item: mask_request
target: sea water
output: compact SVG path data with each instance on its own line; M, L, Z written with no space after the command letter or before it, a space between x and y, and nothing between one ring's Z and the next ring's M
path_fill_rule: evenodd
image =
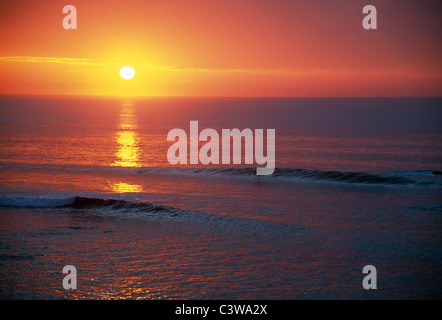
M442 98L124 98L44 96L0 96L0 297L6 299L57 299L72 298L125 299L382 299L441 298L442 242L442 174ZM276 129L276 170L271 176L255 176L255 165L169 165L166 153L172 142L167 141L167 133L174 128L188 130L190 121L198 121L200 128ZM75 265L79 281L76 290L63 290L64 265ZM365 290L362 285L364 265L376 266L378 290Z

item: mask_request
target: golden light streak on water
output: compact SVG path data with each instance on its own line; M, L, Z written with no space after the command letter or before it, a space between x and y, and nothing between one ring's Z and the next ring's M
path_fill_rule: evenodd
M143 192L143 190L141 186L139 185L120 182L121 183L114 183L110 185L110 190L117 193L130 193L128 192L138 193Z
M118 149L115 154L115 160L112 166L129 167L141 167L140 155L139 140L137 132L137 128L134 104L129 101L121 103L122 108L119 116L120 120L119 127L120 130L116 132L115 139L118 145Z

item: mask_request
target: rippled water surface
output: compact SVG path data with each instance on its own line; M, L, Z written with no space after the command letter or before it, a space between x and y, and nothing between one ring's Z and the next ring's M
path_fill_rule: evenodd
M440 282L442 266L441 227L442 154L441 99L275 99L156 98L141 100L114 100L101 98L27 97L2 96L0 102L0 297L8 299L77 299L88 298L111 299L304 299L441 298L442 292ZM175 127L188 131L190 120L198 120L200 128L265 128L276 128L276 171L270 176L255 176L255 165L194 165L172 166L167 162L167 132ZM362 287L362 267L373 264L378 270L378 290L365 291ZM78 272L78 290L65 291L62 286L63 266L75 265Z

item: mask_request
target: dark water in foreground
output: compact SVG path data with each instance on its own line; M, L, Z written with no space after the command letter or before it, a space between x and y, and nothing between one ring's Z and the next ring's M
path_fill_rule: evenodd
M442 178L440 174L442 159L442 99L231 99L155 98L143 100L115 100L98 98L32 97L2 97L0 102L0 297L8 299L60 298L141 299L304 299L441 298L442 242ZM201 128L276 128L276 170L273 175L256 177L253 166L170 166L167 161L167 132L175 127L189 131L189 120L198 120ZM362 287L362 267L373 264L378 270L378 290L365 291ZM75 264L78 272L78 290L64 291L62 267Z

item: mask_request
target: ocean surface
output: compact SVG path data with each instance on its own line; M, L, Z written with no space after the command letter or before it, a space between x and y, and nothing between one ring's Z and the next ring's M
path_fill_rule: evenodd
M92 97L0 96L0 299L431 299L442 298L442 98L147 98L127 99ZM201 129L276 129L276 170L271 176L255 176L256 165L169 165L166 151L173 143L166 140L168 131L178 127L189 133L189 122L197 120ZM75 265L78 276L77 290L65 290L62 285L64 265ZM366 264L377 268L377 290L365 290L362 285Z

